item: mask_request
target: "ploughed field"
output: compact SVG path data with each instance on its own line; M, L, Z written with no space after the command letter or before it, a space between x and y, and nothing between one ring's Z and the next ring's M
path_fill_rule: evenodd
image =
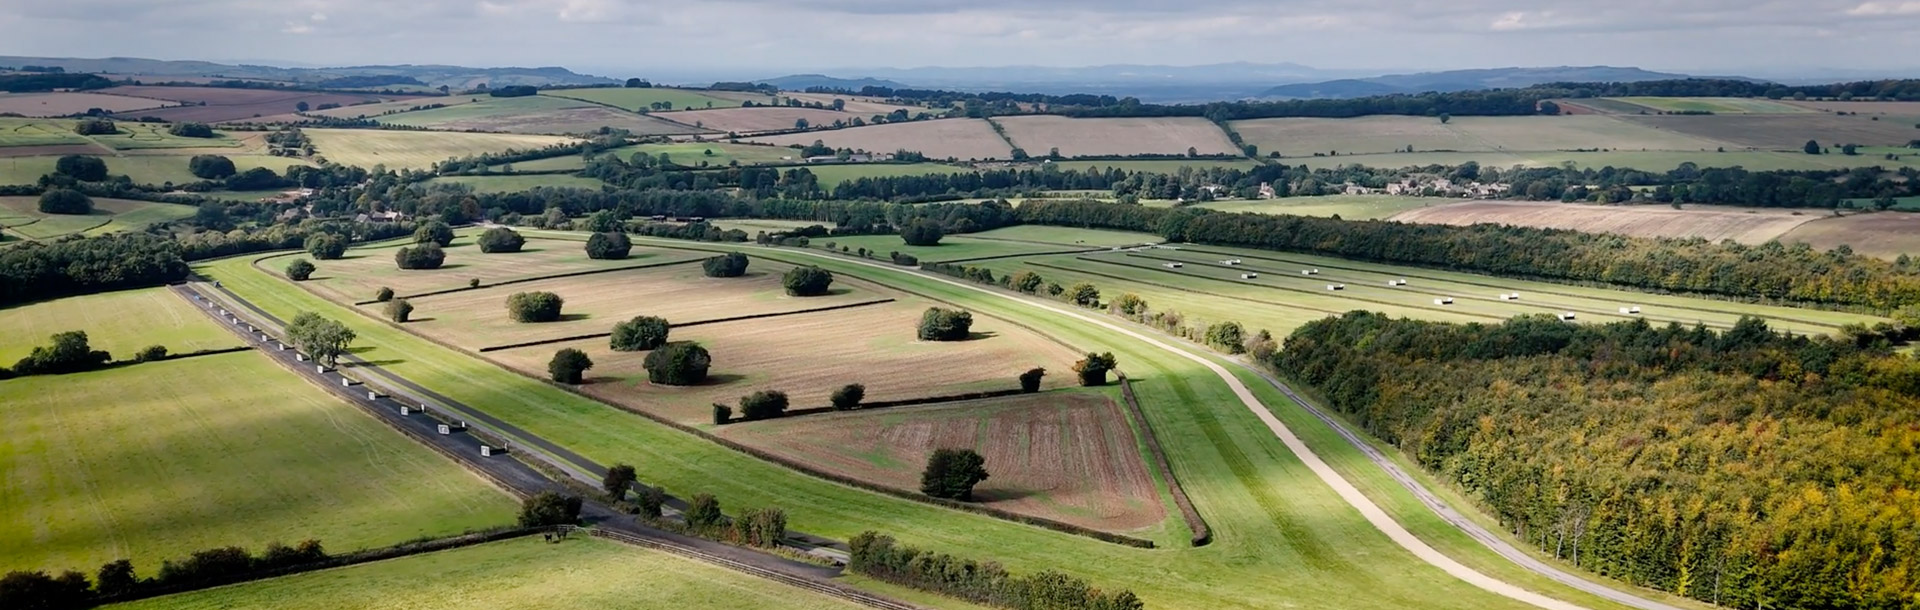
M184 104L171 107L127 112L122 116L129 118L152 116L172 121L192 121L209 123L235 121L243 122L253 119L269 117L284 117L296 111L300 103L305 102L311 109L326 104L350 105L357 103L414 97L371 94L295 91L268 89L246 89L211 87L121 86L100 90L99 93L164 100Z
M729 425L720 429L723 436L831 472L898 489L918 490L921 470L935 448L970 448L983 455L990 478L975 487L975 500L990 507L1062 521L1101 530L1121 533L1158 526L1168 514L1124 408L1103 393L1059 391L992 399L867 411L857 411ZM1054 370L1053 375L1070 375L1072 371Z
M662 117L684 125L714 131L740 134L797 129L798 120L805 120L811 126L817 127L830 125L837 121L850 122L855 118L866 120L866 116L826 109L782 107L754 107L750 108L719 108L670 113L661 113Z

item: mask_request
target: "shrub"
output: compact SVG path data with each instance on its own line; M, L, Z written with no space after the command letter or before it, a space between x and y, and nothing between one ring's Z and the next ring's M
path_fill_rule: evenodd
M151 345L140 350L136 354L134 358L136 362L151 362L163 360L167 358L169 354L169 350L164 346L160 345Z
M593 233L585 245L585 250L589 258L601 260L618 260L627 258L631 250L631 240L623 233L611 232Z
M770 390L762 390L740 398L738 403L743 420L752 421L776 418L782 416L789 406L789 399L784 392Z
M925 311L918 327L918 339L924 341L958 341L967 339L970 335L970 328L972 321L971 313L965 311L931 307Z
M304 242L304 248L317 259L326 260L334 260L342 258L348 248L349 242L345 236L329 233L315 233L308 236Z
M199 138L212 138L216 136L214 130L209 126L203 123L193 122L182 122L170 125L168 129L169 134L180 137Z
M1209 346L1217 350L1230 354L1240 354L1245 352L1246 338L1244 328L1237 322L1228 321L1213 324L1206 329L1204 335L1204 342Z
M725 425L731 422L733 410L729 405L713 404L712 418L715 425Z
M893 253L890 258L892 263L902 266L915 266L919 265L919 261L914 255L901 253Z
M1013 288L1021 293L1034 294L1040 290L1044 281L1042 277L1035 273L1030 271L1022 271L1015 274L1010 281Z
M650 316L638 316L630 320L615 325L610 340L610 348L616 351L642 351L656 349L667 342L670 326L664 318Z
M731 252L726 254L709 258L703 261L703 271L707 277L724 278L744 276L749 264L749 258L741 252Z
M288 278L294 281L306 281L316 269L315 265L311 262L305 259L296 259L287 265L285 273Z
M1088 282L1080 282L1065 290L1065 297L1071 302L1082 307L1099 307L1101 294L1095 286Z
M1148 309L1147 302L1142 298L1132 293L1123 293L1109 304L1110 311L1128 316L1146 313Z
M385 313L390 320L397 323L407 323L414 308L407 299L397 299L386 302Z
M525 499L518 521L521 527L533 527L553 525L569 525L579 523L579 514L584 501L578 496L564 496L551 491L545 491Z
M771 548L778 546L780 540L784 538L786 533L786 516L780 508L770 508L743 511L733 522L734 538L741 543L756 547Z
M549 364L549 372L553 381L572 385L577 385L583 382L584 372L593 367L593 363L587 354L577 349L571 348L565 348L557 351Z
M1117 363L1111 352L1097 354L1090 352L1081 360L1076 362L1072 369L1078 374L1081 385L1090 387L1105 385L1107 372L1115 368Z
M922 218L913 221L901 229L901 236L905 244L911 246L937 246L945 234L939 222L926 218Z
M511 253L520 252L526 241L524 237L511 229L500 227L496 227L486 230L477 240L478 248L484 253Z
M929 458L922 476L921 492L932 497L966 501L971 499L972 490L976 484L989 478L989 474L984 467L984 458L972 449L937 449Z
M840 411L857 410L864 398L865 393L863 384L847 384L831 393L830 400L833 408Z
M1256 362L1267 362L1278 349L1278 345L1267 330L1262 329L1245 342L1245 352L1251 356Z
M38 210L43 213L50 214L83 215L91 214L93 210L93 202L91 198L79 191L61 188L48 189L41 195L38 201Z
M603 478L602 489L616 502L621 501L625 496L627 491L637 480L635 468L627 464L616 464L608 468Z
M643 487L638 495L638 505L642 516L652 519L659 519L662 515L662 509L665 504L666 495L663 489L657 486Z
M140 584L130 560L120 559L103 565L97 574L95 588L101 595L108 596L124 595L132 592Z
M104 160L98 157L81 155L66 155L57 159L54 170L56 174L67 176L79 181L94 182L106 180L108 176L108 168Z
M507 298L506 305L510 318L519 323L541 323L558 321L561 316L564 299L557 294L542 291L516 293Z
M449 246L455 238L454 230L445 223L440 221L432 221L418 227L413 236L415 242L421 244L433 243L442 248Z
M400 269L415 270L424 270L439 269L445 262L445 253L438 244L428 243L414 247L402 247L395 254L396 264Z
M706 530L719 525L724 518L718 500L710 494L704 493L698 493L691 498L687 509L683 514L689 526L697 530Z
M73 129L75 133L81 135L110 135L118 133L117 126L110 120L96 117L83 119L77 122Z
M473 278L469 280L468 287L471 288L479 288L481 284L480 278Z
M667 344L649 353L643 363L651 383L665 385L696 385L706 380L711 363L711 357L707 350L696 343L690 342L676 342Z
M1039 391L1043 377L1047 374L1044 368L1036 367L1025 372L1019 375L1018 379L1021 390L1025 393L1034 393Z
M827 295L833 279L832 272L813 266L795 267L788 271L783 278L783 285L788 295L804 297Z
M188 162L189 171L195 176L207 180L219 180L224 179L237 173L237 168L231 159L220 155L194 155Z
M383 286L377 291L375 300L379 302L386 302L392 300L395 295L394 291L389 287L385 287Z

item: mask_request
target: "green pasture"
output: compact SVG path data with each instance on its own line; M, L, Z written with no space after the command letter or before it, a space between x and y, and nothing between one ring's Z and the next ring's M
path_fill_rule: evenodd
M0 147L27 146L82 145L91 143L86 137L73 132L74 121L68 120L7 117L0 117Z
M525 96L508 98L483 98L478 102L379 116L374 119L382 124L426 127L434 127L448 123L505 117L582 107L586 104L581 101L542 96Z
M651 88L591 88L550 90L542 91L540 95L586 101L632 111L651 110L650 105L657 102L670 102L675 110L740 107L741 102L703 94L693 90L655 87Z
M885 261L889 253L896 251L913 255L923 263L987 257L1082 250L1160 242L1160 238L1151 234L1040 226L1017 226L977 233L945 236L937 246L907 246L899 235L831 236L810 239L810 245L824 249L829 241L854 251L864 247L875 254L875 258ZM781 230L767 226L738 226L749 232ZM743 221L763 224L769 221ZM799 226L824 223L798 223ZM789 221L771 221L785 224Z
M365 129L305 129L306 133L320 156L338 164L372 168L383 164L388 169L430 169L436 164L453 158L513 150L529 150L575 140L560 136L489 133L369 130Z
M30 354L35 346L49 345L49 337L55 333L77 330L87 332L92 349L108 351L116 359L131 359L139 349L154 345L165 346L174 354L242 345L240 339L195 310L194 306L165 288L148 288L76 296L0 309L0 366L9 366Z
M90 215L46 214L38 211L38 197L26 196L0 196L0 225L9 233L22 239L45 240L76 234L94 235L120 231L137 231L154 224L169 222L192 216L196 211L195 206L102 198L94 199L95 210Z
M1640 97L1619 97L1606 99L1627 103L1657 111L1672 112L1710 112L1714 114L1792 114L1814 112L1805 108L1770 100L1740 98L1661 97L1644 96Z

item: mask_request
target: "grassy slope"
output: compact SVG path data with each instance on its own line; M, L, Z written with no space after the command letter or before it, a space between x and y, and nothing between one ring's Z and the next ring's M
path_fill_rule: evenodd
M525 609L620 609L697 608L757 610L819 610L859 608L854 604L658 551L646 550L595 539L578 538L553 545L534 537L508 541L111 606L117 610L159 610L219 608L274 608L286 610L351 608L426 610L467 610L477 607Z
M430 169L434 164L453 158L492 152L535 149L573 139L555 136L485 133L400 131L343 129L306 129L306 133L320 155L336 163L370 168L383 164L389 169Z
M257 550L268 542L317 538L333 551L388 545L424 535L439 535L509 523L515 514L512 499L473 475L251 352L145 364L79 374L22 378L0 382L0 407L10 432L0 443L0 471L7 473L0 499L0 568L93 570L106 561L130 557L142 573L151 575L162 559L181 557L194 550L236 544Z
M406 112L378 117L377 121L383 124L432 127L447 123L510 115L535 113L581 107L586 104L576 100L539 96L511 98L491 98L475 103L462 104L440 108Z
M0 366L8 366L29 354L34 346L47 344L50 334L72 330L87 331L92 349L109 351L116 359L130 359L138 349L151 345L163 345L175 353L241 345L239 338L209 321L190 304L162 287L77 296L0 309Z

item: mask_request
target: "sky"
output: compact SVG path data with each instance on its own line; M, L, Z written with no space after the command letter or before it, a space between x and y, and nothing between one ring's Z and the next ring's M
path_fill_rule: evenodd
M1152 64L1188 65L1227 62L1292 62L1320 68L1401 71L1513 66L1610 65L1719 74L1821 68L1913 70L1920 64L1920 0L1230 0L557 0L0 0L0 54L84 57L120 56L307 65L442 63L475 66L563 66L605 76L646 75L663 69L755 78L798 72L828 72L853 77L859 67Z

